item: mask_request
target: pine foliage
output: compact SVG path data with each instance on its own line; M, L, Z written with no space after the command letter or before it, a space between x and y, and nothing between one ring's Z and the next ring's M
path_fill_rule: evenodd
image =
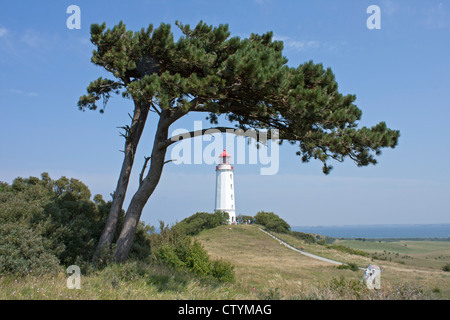
M354 104L357 96L340 94L333 72L321 64L308 61L296 67L289 67L287 58L283 56L283 41L274 41L272 31L261 35L251 34L249 38L231 37L228 25L210 26L201 21L194 28L177 21L176 24L183 34L176 42L169 24L162 24L155 29L152 25L135 32L127 30L122 22L108 30L105 23L91 25L91 40L96 48L93 53L92 62L110 72L113 79L99 78L88 85L87 94L80 98L78 105L81 110L98 108L101 101L100 112L104 111L107 102L111 95L120 93L125 97L144 104L158 114L165 110L181 110L185 113L192 112L205 112L210 123L217 124L219 115L224 115L236 128L249 129L278 129L281 140L298 145L297 155L305 162L315 158L323 163L323 173L328 174L332 168L328 163L331 159L341 162L347 157L352 159L359 167L377 163L375 156L380 155L382 148L394 148L398 143L399 131L389 129L384 122L368 127L357 128L363 112Z

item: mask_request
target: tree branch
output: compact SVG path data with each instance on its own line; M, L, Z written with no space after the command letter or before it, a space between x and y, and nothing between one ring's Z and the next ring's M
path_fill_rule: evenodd
M181 140L186 139L202 136L206 134L223 133L235 134L249 137L257 140L264 144L265 144L265 140L280 139L279 135L272 135L272 131L259 132L255 130L251 129L252 133L245 132L241 129L239 129L228 127L210 127L212 128L203 129L184 133L174 136L164 141L159 144L159 148L162 149L166 148L175 143Z
M139 177L139 185L140 187L143 181L143 178L145 170L147 167L148 161L152 158L150 157L144 157L145 161L144 160L144 164Z
M160 110L157 109L153 102L151 102L150 105L154 112L156 112L160 117L161 115L161 114Z
M211 134L219 132L225 133L230 130L234 131L235 129L236 128L222 127L214 127L212 128L198 130L190 132L188 132L174 136L160 143L159 148L162 149L166 148L180 140L191 138L204 135L209 131L215 130L216 131L207 134ZM232 132L227 132L230 133L234 133Z

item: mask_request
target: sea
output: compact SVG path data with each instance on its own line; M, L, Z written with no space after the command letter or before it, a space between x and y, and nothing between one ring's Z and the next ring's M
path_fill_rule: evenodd
M334 226L303 226L291 227L291 231L297 231L307 233L312 233L337 238L364 238L368 239L387 238L450 238L450 224L410 224L400 225L356 225Z

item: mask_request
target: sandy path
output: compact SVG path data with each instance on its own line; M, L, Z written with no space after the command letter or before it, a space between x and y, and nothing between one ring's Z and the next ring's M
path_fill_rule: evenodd
M290 245L276 237L270 233L260 228L258 229L265 233L271 237L275 239L288 248L309 257L323 261L338 265L343 265L344 263L329 259L319 256L306 252L300 250Z
M285 246L290 249L309 257L337 265L343 265L344 263L319 256L306 252L300 250L288 244L270 233L260 228L258 229L278 241ZM396 266L384 266L381 270L386 269L393 270L403 272L418 272L429 273L441 274L444 272L437 270L424 270L413 268L404 268ZM358 269L365 270L365 268L361 268L361 267Z

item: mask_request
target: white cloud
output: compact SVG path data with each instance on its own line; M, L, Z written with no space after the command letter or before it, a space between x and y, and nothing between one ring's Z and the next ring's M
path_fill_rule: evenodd
M285 43L286 44L288 48L289 47L297 50L300 51L313 48L317 48L320 47L320 43L317 41L300 41L290 40Z
M282 41L283 41L284 45L284 47L289 49L293 49L297 51L305 51L309 49L326 48L327 48L331 49L332 47L324 43L315 40L303 41L293 39L289 37L277 35L274 35L273 40Z
M34 92L26 92L22 90L12 89L10 89L9 92L15 94L17 94L30 97L38 96L38 94Z
M432 29L437 29L444 28L450 26L450 19L445 7L443 3L441 1L439 4L432 7L428 8L424 11L425 18L423 22L426 27Z
M5 37L8 33L8 31L5 27L1 26L0 27L0 38Z
M28 45L35 48L41 46L46 42L43 37L39 35L36 31L32 30L27 30L21 39Z

